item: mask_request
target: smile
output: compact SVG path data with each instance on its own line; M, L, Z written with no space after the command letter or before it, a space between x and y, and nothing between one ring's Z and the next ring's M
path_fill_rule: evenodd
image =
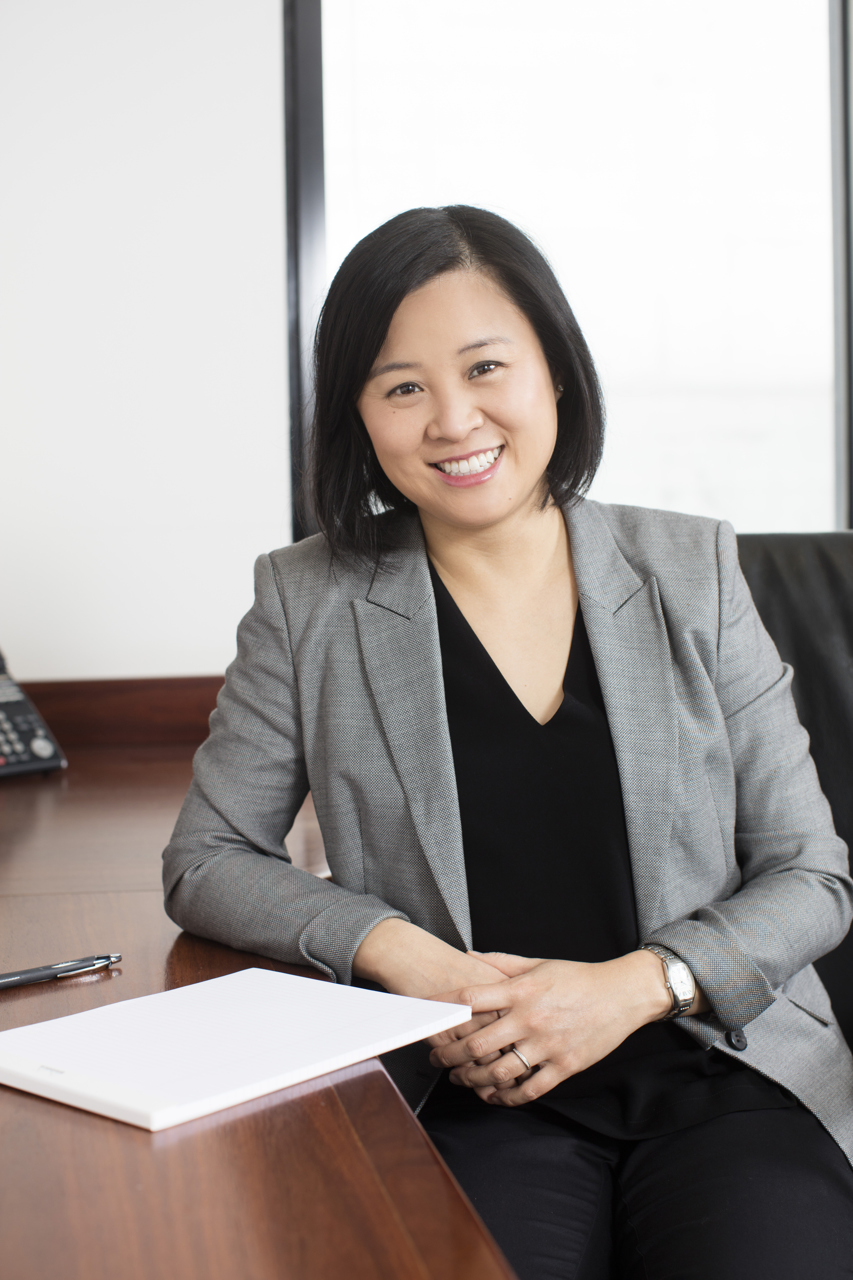
M493 465L503 451L504 445L496 448L487 450L464 459L432 464L446 475L458 476L479 474Z

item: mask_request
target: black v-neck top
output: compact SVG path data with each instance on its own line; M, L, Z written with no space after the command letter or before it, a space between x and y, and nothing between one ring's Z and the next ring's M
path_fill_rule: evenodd
M619 772L598 677L580 609L577 614L560 707L546 725L539 724L515 695L433 568L447 714L459 800L474 949L598 963L628 953L640 944ZM652 1137L731 1111L795 1105L788 1094L738 1061L698 1046L683 1028L665 1021L639 1029L603 1061L558 1086L541 1100L570 1118L614 1137ZM471 1089L449 1085L446 1076L433 1095L432 1103L481 1104Z

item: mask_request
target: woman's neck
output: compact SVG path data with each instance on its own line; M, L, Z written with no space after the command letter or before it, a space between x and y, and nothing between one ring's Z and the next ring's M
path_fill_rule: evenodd
M573 577L570 546L565 521L559 507L551 503L544 511L535 507L490 527L470 530L435 521L427 514L421 513L428 554L446 585L477 595L509 590L519 600L548 581Z

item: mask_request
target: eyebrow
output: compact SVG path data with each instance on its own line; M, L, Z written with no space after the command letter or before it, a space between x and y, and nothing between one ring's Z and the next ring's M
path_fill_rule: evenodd
M479 349L490 345L499 344L503 344L512 345L512 340L506 337L496 336L479 339L459 349L458 356L472 350Z
M373 379L387 373L392 372L406 370L418 369L422 367L420 364L412 362L391 362L373 369L369 375L369 379Z
M415 362L390 362L373 369L369 375L370 380L391 372L419 369L423 366ZM512 344L512 340L506 337L498 336L482 338L464 346L457 351L457 355L461 355L473 350L479 349L496 344Z

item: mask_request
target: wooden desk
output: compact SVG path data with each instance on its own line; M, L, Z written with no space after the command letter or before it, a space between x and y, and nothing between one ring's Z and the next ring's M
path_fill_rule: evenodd
M378 1062L374 1060L241 1106L155 1134L0 1086L0 1245L3 1280L359 1280L512 1280L512 1273ZM0 782L0 971L113 949L123 953L122 965L108 973L0 993L0 1030L228 973L252 965L285 970L289 967L183 934L165 915L159 885L159 857L189 778L189 753L173 747L72 751L68 774ZM308 813L299 846L310 858L318 852Z

